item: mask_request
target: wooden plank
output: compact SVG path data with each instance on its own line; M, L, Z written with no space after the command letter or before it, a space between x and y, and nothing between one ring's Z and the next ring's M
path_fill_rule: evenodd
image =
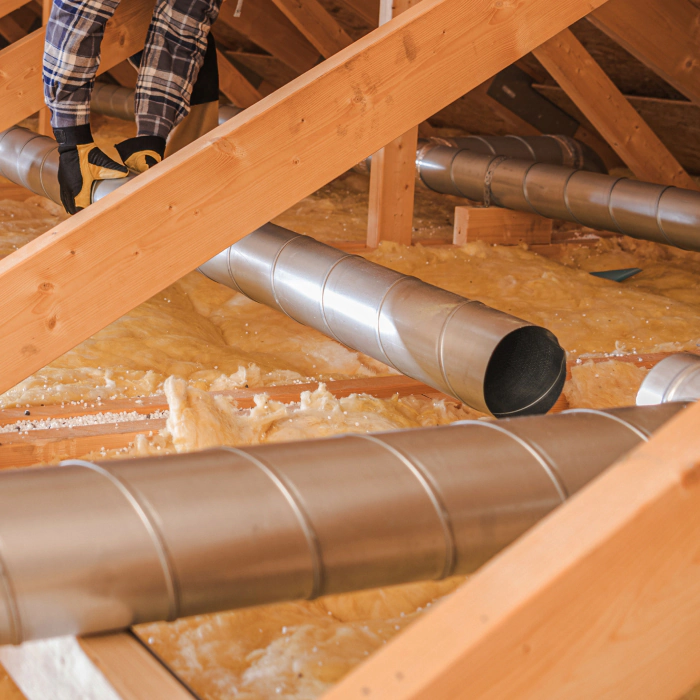
M689 189L699 189L678 162L620 92L568 28L536 49L532 52L639 179L661 184L672 185Z
M416 154L418 139L418 126L416 125L372 155L370 179L367 238L367 248L376 248L382 240L391 241L408 246L412 244L415 184L416 176ZM410 7L414 2L410 0L380 0L379 24L384 24Z
M194 695L129 632L108 635L78 638L66 637L30 642L15 647L9 646L0 647L0 659L26 700L194 700Z
M376 27L378 23L379 11L379 2L376 0L341 0L343 4L353 11L356 15L365 21L372 28Z
M3 17L7 15L25 4L25 0L0 0L0 17Z
M700 403L691 406L657 432L650 441L619 462L485 566L471 580L324 695L324 700L448 700L515 698L519 700L601 700L678 698L696 682L700 666L700 463Z
M0 262L0 333L4 346L0 358L0 393L11 387L250 232L271 219L508 64L604 0L530 0L496 7L488 0L466 5L462 0L426 0L345 49L103 199L29 243Z
M3 17L0 17L0 34L7 42L11 44L21 39L26 36L26 32L22 28L11 16L7 16Z
M43 105L42 62L44 43L44 28L31 33L0 52L0 131L7 128L39 111ZM153 0L122 0L113 17L108 23L102 45L102 56L99 74L112 67L142 48L153 11Z
M219 74L219 87L222 93L236 106L242 108L246 108L251 106L264 97L242 74L226 57L221 51L217 49L217 58Z
M612 0L587 18L591 23L621 45L625 49L689 99L700 106L700 18L697 5L690 0Z
M327 58L350 45L352 40L337 21L317 0L272 0L278 8L297 29L314 47L323 57Z
M490 244L507 245L515 245L521 242L531 244L550 244L552 237L552 220L527 212L515 211L493 207L475 207L459 206L455 208L453 245L464 245L469 242L480 240Z
M376 248L380 241L391 241L408 246L412 244L415 182L416 178L416 154L419 128L415 126L385 146L372 156L370 180L367 239L367 248Z
M119 633L78 638L78 643L87 656L114 688L122 700L195 700L195 698L177 677L172 673L131 633Z
M304 73L319 62L321 57L319 53L294 26L276 6L272 0L257 0L245 3L240 17L234 17L236 3L230 0L223 3L219 15L219 20L240 33L291 68L298 74Z

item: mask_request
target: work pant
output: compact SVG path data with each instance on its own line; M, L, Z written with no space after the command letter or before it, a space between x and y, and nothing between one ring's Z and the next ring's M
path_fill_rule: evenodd
M221 0L157 0L140 62L135 103L138 136L155 135L166 139L173 126L187 115L193 88L205 55L210 28L218 14ZM47 27L43 71L45 99L51 111L51 122L54 129L89 124L90 98L100 60L100 48L106 22L113 14L120 0L55 0Z

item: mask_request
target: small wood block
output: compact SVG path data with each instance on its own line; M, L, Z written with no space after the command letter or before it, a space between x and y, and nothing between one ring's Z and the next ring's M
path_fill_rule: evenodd
M463 245L469 242L480 240L493 244L506 245L515 245L521 242L532 244L550 244L552 237L552 220L530 213L492 207L474 207L460 206L455 208L455 216L453 244L458 245Z

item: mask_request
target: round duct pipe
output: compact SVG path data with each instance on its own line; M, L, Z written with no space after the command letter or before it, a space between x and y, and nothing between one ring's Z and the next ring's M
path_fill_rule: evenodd
M636 398L637 406L654 405L668 402L685 401L695 401L700 400L700 356L689 353L679 353L668 357L662 360L651 369L643 381Z
M528 161L491 156L434 144L421 150L418 161L419 175L425 185L436 191L506 208L530 212L549 218L567 220L592 228L618 232L629 236L653 241L700 252L700 192L659 185Z
M56 467L5 471L0 474L0 644L121 629L140 623L247 606L470 573L631 449L682 408L682 403L602 412L582 411L499 422L468 421L444 427L335 438L102 463L73 460Z
M607 173L605 166L599 155L589 146L570 137L557 135L521 136L507 135L509 136L476 136L445 138L431 138L427 140L418 140L417 165L428 151L438 145L469 151L474 153L520 159L600 173ZM371 169L371 155L353 167L356 172L369 173Z
M554 404L564 385L566 369L564 352L549 331L441 289L269 223L222 252L199 268L204 275L237 291L382 362L472 406L496 416L546 412Z
M90 106L92 111L108 116L128 121L135 121L135 93L133 89L98 81L93 88ZM218 109L218 121L219 125L240 113L243 109L230 105L220 105Z
M564 385L566 369L565 354L555 337L547 330L433 286L268 223L198 268L207 276L324 333L482 411L498 416L544 413L554 405ZM45 180L56 174L58 156L54 140L17 127L0 133L0 173L42 195ZM94 202L125 183L130 178L95 182L92 195ZM57 187L53 188L54 201L59 201Z

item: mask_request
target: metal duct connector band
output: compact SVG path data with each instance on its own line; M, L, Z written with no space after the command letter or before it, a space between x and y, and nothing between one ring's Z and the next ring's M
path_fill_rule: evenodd
M96 82L92 90L90 106L93 111L127 121L134 121L135 117L135 91L129 88L102 82Z
M651 369L643 381L636 398L637 406L653 405L670 402L683 401L695 401L700 400L700 356L689 353L680 353L668 357L662 360Z
M0 644L126 628L133 624L418 580L437 579L474 570L673 416L682 404L608 411L583 411L498 422L471 421L444 427L357 436L100 463L69 461L58 467L5 471L0 474Z
M565 353L550 331L373 263L269 223L198 268L203 274L285 314L305 325L310 326L352 348L361 351L480 410L499 416L545 412L556 402L565 382Z
M0 174L9 180L28 189L36 194L46 197L60 204L60 190L58 182L58 144L54 140L20 127L12 127L0 133Z
M594 228L611 231L691 250L700 250L700 192L658 185L523 160L504 159L443 146L436 146L426 151L419 161L419 174L424 184L435 191L467 198L474 201L487 202L506 208L531 212L550 218L567 220Z

